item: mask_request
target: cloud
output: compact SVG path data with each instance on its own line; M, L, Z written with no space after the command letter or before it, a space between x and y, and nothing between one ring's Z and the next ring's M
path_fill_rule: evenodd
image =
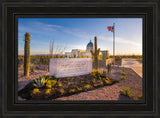
M61 26L57 25L51 25L39 22L33 22L23 25L19 25L18 28L19 33L18 31L19 35L18 33L19 36L24 36L25 32L30 32L32 35L32 33L43 34L50 35L54 32L57 31L57 28L61 28Z
M116 43L127 44L138 46L143 46L141 45L143 44L139 43L129 40L127 40L123 38L117 37L115 37L115 41ZM112 41L113 43L113 37L109 37L99 36L98 38L102 40L108 41Z

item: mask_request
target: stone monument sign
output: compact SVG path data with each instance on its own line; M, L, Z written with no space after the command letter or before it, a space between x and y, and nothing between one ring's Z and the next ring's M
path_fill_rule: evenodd
M70 77L82 75L89 74L92 70L92 59L90 58L58 58L54 59L50 59L49 68L49 73L50 75L54 75L57 78L66 77Z

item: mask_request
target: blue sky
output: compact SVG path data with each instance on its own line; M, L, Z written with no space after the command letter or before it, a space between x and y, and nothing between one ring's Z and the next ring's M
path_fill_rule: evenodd
M24 52L24 34L28 31L31 35L31 41L30 45L31 55L38 54L49 54L49 50L50 40L54 40L54 53L63 51L65 52L69 52L73 49L81 49L85 50L87 44L91 39L93 43L94 41L94 36L97 36L98 46L102 50L109 50L109 51L112 56L113 44L113 33L107 30L107 26L112 26L114 21L115 25L115 32L116 48L115 52L117 55L132 54L142 54L142 19L140 18L19 18L18 21L18 54L23 56Z

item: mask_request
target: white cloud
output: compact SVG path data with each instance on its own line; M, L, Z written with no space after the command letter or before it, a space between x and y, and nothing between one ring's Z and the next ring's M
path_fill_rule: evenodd
M115 37L115 42L118 43L125 44L139 46L143 46L141 45L143 44L139 43L129 40L127 40L123 38L117 37ZM102 40L108 41L112 41L113 43L113 37L109 37L99 36L98 38Z

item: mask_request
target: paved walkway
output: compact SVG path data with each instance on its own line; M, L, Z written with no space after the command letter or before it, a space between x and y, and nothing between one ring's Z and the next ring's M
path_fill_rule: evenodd
M141 77L142 77L142 60L138 59L136 59L124 58L123 60L122 58L122 62L121 66L124 67L122 66L126 67L131 68Z

